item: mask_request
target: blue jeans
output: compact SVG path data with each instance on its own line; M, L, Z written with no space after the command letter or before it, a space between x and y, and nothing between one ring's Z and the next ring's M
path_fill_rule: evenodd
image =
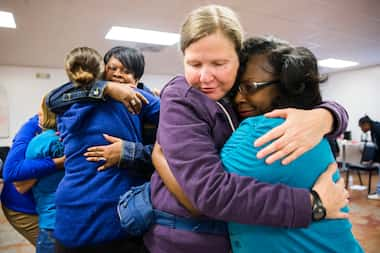
M36 245L36 253L55 253L55 242L56 240L52 237L53 233L54 230L48 229L44 229L40 228L38 237Z

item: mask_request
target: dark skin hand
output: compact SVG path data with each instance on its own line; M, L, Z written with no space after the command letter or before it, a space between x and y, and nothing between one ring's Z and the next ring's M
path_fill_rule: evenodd
M103 134L104 138L112 144L108 144L110 145L95 146L88 148L86 153L83 155L85 156L87 161L95 162L104 161L106 162L96 170L100 171L103 170L112 166L114 166L118 164L120 160L121 156L122 146L122 139L107 135L108 134Z
M149 103L147 99L141 94L133 90L129 85L113 82L107 82L107 84L104 91L106 95L107 95L118 101L123 103L127 108L129 112L136 114L140 112L143 104L147 104Z

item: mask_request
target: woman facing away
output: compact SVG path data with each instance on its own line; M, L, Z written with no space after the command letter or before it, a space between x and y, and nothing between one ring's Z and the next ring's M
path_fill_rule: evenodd
M258 116L272 110L290 107L302 109L311 109L321 103L321 95L319 89L319 76L316 57L307 49L302 47L294 47L273 38L256 38L246 39L242 48L243 61L241 65L243 74L240 80L239 90L235 98L235 103L240 116L245 119L228 140L221 151L221 157L224 167L228 172L251 177L266 183L279 183L294 187L312 190L313 184L329 164L333 162L334 158L326 138L310 150L288 165L282 165L279 161L269 165L262 160L255 157L261 148L252 148L252 144L263 134L283 123L283 119ZM315 221L307 228L292 229L261 225L247 225L233 222L229 222L229 230L233 252L243 253L254 252L298 252L302 253L311 252L347 252L354 253L363 251L351 232L351 224L348 219ZM334 180L339 179L339 174L335 172Z
M246 224L258 224L292 228L297 227L306 227L311 223L313 210L312 205L313 196L308 189L292 188L279 184L274 185L260 182L253 178L225 172L219 154L224 144L231 134L238 121L227 98L233 89L239 66L239 54L243 39L241 26L234 12L226 7L211 5L194 10L187 18L181 29L181 48L184 55L184 77L178 76L171 80L161 92L161 109L157 140L167 161L172 173L190 202L203 215L197 218L200 225L210 220L231 221ZM281 137L263 149L258 156L262 157L277 150L265 160L270 163L285 156L287 164L318 143L323 136L332 130L333 122L333 112L339 127L337 132L341 133L346 123L341 119L347 116L342 108L332 103L324 103L316 109L306 111L298 110L283 110L274 114L289 113L284 124L271 131L264 139L258 140L259 144L274 138ZM155 225L144 235L144 242L150 252L230 252L229 234L197 233L197 226L183 226L174 220L172 226ZM346 218L347 214L339 211L347 202L347 195L342 180L335 184L329 176L334 167L322 175L313 187L320 197L327 212L326 218ZM154 173L151 180L151 197L154 208L171 213L182 218L187 218L192 216L176 199L163 182L158 174ZM159 156L159 152L154 152L153 158ZM299 170L308 170L306 166Z
M141 142L141 121L157 123L159 110L159 103L158 99L146 92L140 91L150 103L143 106L140 114L131 114L123 104L112 99L100 102L90 102L74 103L63 113L58 115L58 126L65 148L64 153L66 157L65 166L65 175L58 187L56 204L57 208L57 215L56 228L54 234L57 240L57 252L140 252L141 241L128 237L121 227L118 218L116 206L120 196L133 185L142 183L142 179L132 176L128 168L120 169L115 165L103 170L97 170L105 161L93 162L87 161L84 154L89 147L109 144L103 136L104 133L133 142ZM71 81L84 90L90 89L95 80L101 76L104 68L101 56L93 49L82 47L71 50L65 60L65 69Z

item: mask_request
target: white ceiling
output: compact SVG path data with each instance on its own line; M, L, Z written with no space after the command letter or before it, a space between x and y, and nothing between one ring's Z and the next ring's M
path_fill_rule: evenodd
M92 47L104 53L113 46L120 45L132 45L125 42L121 42L105 40L104 36L112 25L124 26L171 32L178 32L180 26L187 13L191 10L199 6L210 3L215 3L230 6L238 13L248 36L271 34L289 41L294 44L308 47L321 59L330 57L360 62L359 68L374 65L380 64L380 0L277 0L221 1L191 0L176 1L172 0L148 1L138 0L0 0L0 10L13 12L18 29L0 28L0 65L6 65L62 68L64 56L73 48L79 46L87 46ZM153 74L174 74L182 71L181 54L176 46L163 48L158 52L144 51L147 64L146 73Z

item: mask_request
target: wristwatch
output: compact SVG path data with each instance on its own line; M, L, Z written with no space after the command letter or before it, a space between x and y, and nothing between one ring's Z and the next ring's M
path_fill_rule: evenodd
M319 221L325 218L326 214L326 209L323 205L318 193L314 190L311 190L311 193L313 197L312 212L312 220L315 221Z

